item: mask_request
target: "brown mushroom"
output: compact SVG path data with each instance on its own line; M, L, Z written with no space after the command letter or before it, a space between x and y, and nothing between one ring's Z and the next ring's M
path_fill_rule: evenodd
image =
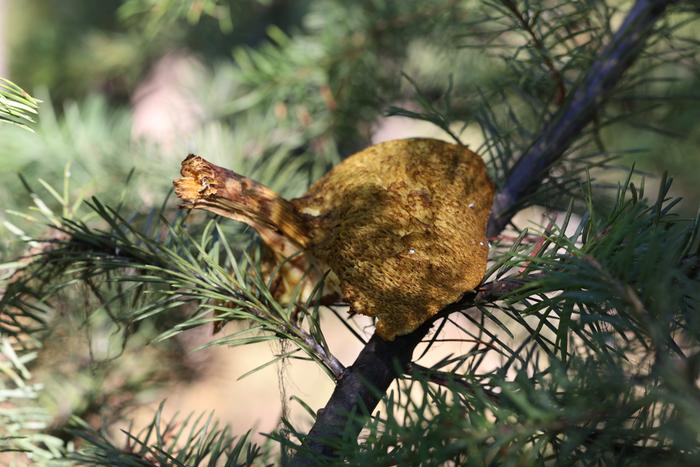
M252 225L279 260L292 257L282 270L283 283L277 293L280 298L305 276L310 284L330 270L331 281L354 312L376 317L376 333L386 341L410 333L445 306L476 287L482 280L487 262L488 246L485 232L494 190L481 158L464 147L437 140L416 138L384 142L370 147L346 159L313 185L303 197L288 201L258 183L192 155L182 162L181 179L175 180L175 191L188 207L205 209Z

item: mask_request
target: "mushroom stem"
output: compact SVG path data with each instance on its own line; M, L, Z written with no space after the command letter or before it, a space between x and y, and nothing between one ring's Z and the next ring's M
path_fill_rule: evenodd
M293 205L269 188L255 181L209 162L198 156L190 154L181 164L181 178L174 181L175 193L184 203L184 207L206 210L247 224L255 229L272 249L286 256L295 252L285 251L286 239L303 249L307 247L310 241L310 230L307 217L297 211Z

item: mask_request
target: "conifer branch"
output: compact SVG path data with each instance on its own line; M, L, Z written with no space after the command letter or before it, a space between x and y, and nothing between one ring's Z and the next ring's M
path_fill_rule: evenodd
M533 28L532 19L526 14L521 12L514 0L502 0L501 2L513 15L527 35L529 36L535 49L540 56L543 64L546 68L555 87L554 101L557 106L562 105L566 96L566 88L562 75L556 67L548 54L545 46L541 38Z
M406 373L410 374L418 378L423 378L432 383L447 387L454 386L458 386L462 389L470 393L476 393L476 386L463 378L451 372L437 370L414 363L410 363L407 368ZM489 400L495 403L500 401L500 396L486 387L482 386L478 389L483 392Z
M411 362L413 351L429 331L436 320L443 318L453 312L470 308L476 304L493 301L520 287L527 282L528 278L510 278L485 284L475 293L465 295L461 300L445 307L442 311L411 334L397 337L393 342L384 341L375 334L359 354L354 364L343 373L326 407L319 411L316 422L309 433L295 462L304 465L311 463L314 456L332 457L334 453L333 441L349 430L356 436L362 425L353 422L353 417L366 413L370 413L377 405L393 380L402 375Z
M509 173L505 184L495 198L487 231L489 236L494 236L501 232L512 218L519 203L540 185L548 170L563 154L571 145L581 132L596 116L597 109L601 107L613 89L641 52L656 23L673 0L638 0L627 15L623 23L610 42L591 66L587 74L569 95L560 110L546 126L540 135L519 159Z
M342 363L330 352L318 342L318 340L299 326L291 325L289 327L289 332L294 333L308 346L333 375L336 380L340 379L346 369Z
M631 65L639 55L657 20L661 18L672 0L637 0L607 47L603 50L579 85L573 89L561 108L511 170L504 185L495 198L487 231L489 238L498 235L510 221L516 206L539 186L549 167L561 157L588 124L595 118L596 112ZM375 335L361 351L354 364L345 371L325 408L319 411L315 424L305 439L294 463L301 466L315 463L319 457L333 457L343 436L357 436L362 428L362 423L352 422L354 416L372 413L393 380L404 372L410 363L414 349L427 333L437 318L456 310L468 308L479 300L479 293L461 303L450 305L434 318L409 335L397 337L394 342L385 342Z

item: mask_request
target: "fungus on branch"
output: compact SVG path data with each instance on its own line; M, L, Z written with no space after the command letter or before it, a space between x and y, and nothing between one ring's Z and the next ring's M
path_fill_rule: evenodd
M436 140L416 138L384 142L370 147L346 159L313 185L303 197L287 201L265 186L208 162L197 156L189 156L182 164L182 178L175 181L176 194L185 202L185 207L205 209L248 224L255 228L272 251L282 258L301 252L297 267L313 271L306 280L317 279L330 270L328 283L339 292L355 312L376 318L377 335L387 340L410 333L448 304L454 302L481 282L485 271L488 249L486 230L494 189L481 158L465 147Z

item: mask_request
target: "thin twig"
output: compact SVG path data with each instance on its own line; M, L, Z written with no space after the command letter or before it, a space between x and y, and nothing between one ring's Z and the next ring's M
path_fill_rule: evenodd
M316 339L304 330L302 328L294 326L295 327L290 327L290 331L297 334L302 339L304 343L312 349L313 354L317 356L322 363L332 372L336 380L340 379L344 373L346 369L342 363L331 353L326 350Z
M518 8L516 2L512 0L501 0L501 2L513 15L525 32L530 36L533 45L542 59L543 63L547 69L552 80L555 86L555 91L554 100L556 105L559 106L563 104L566 96L566 89L563 78L559 70L557 69L548 53L543 41L533 28L530 18L526 17Z
M410 363L406 371L406 373L416 377L417 379L423 378L432 383L447 387L454 386L458 386L464 389L474 396L478 394L477 388L485 394L492 403L500 403L500 396L496 393L482 385L476 386L465 379L454 373L436 370L414 363Z

